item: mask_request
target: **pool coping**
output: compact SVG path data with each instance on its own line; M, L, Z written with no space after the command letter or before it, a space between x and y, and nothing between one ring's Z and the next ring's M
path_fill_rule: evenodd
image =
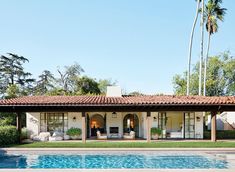
M5 152L14 151L220 151L235 151L235 148L0 148L0 151L7 151Z
M105 172L109 171L114 172L131 172L135 171L140 172L177 172L205 172L234 172L234 169L0 169L0 172L56 172L77 172Z

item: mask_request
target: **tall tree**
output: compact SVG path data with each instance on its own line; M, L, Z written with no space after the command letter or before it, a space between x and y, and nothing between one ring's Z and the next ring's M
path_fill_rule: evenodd
M189 95L190 93L190 82L191 66L191 62L192 50L193 40L196 24L198 19L200 4L201 0L197 0L197 3L196 12L193 24L191 33L190 38L189 47L188 62L187 80L187 85L186 94Z
M35 87L36 93L36 94L43 95L47 93L49 91L55 87L54 85L55 79L54 75L49 71L48 70L44 70L40 76L39 74L39 80L37 82L36 89Z
M14 85L14 84L18 85L23 92L25 92L25 90L31 88L32 83L35 81L35 80L31 78L31 73L25 71L23 65L24 63L28 62L28 59L22 56L19 56L15 54L9 53L5 57L4 55L0 56L0 76L2 77L1 80L1 92L4 94L6 91L9 85Z
M198 90L199 88L198 94L201 95L202 89L202 66L204 55L204 7L205 5L204 0L201 0L201 20L200 24L201 32L201 36L200 51L199 69L199 85Z
M224 20L224 16L226 13L227 8L221 8L221 6L222 0L209 0L207 4L206 5L205 11L206 25L206 29L208 33L208 39L207 48L206 57L204 61L204 78L203 91L203 95L206 95L206 85L207 79L206 81L207 75L207 60L209 55L210 43L211 39L211 35L217 32L218 30L218 20L222 21Z
M57 70L60 75L60 77L58 81L59 81L59 83L65 92L74 92L76 88L75 85L76 87L76 82L77 82L79 78L81 73L84 72L83 68L77 63L74 64L70 66L64 66L65 70L63 71L59 69Z

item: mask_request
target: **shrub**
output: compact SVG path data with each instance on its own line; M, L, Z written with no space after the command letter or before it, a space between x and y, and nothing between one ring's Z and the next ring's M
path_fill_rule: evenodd
M161 129L154 127L152 128L151 129L151 134L153 135L157 135L155 134L160 135L161 135L162 131Z
M19 135L17 130L15 126L0 126L0 146L6 146L4 145L14 144L18 142L18 137Z
M81 135L82 132L80 128L75 128L74 127L70 128L69 130L67 130L66 134L70 136L76 136Z
M3 117L5 118L0 118L0 126L3 126L12 125L13 121L14 120L10 117Z
M25 128L22 128L21 133L21 139L23 140L28 138L27 132L27 128L23 127Z
M216 133L216 138L219 139L235 139L235 130L217 130ZM207 131L209 130L205 131L204 132L204 139L211 139L211 131Z

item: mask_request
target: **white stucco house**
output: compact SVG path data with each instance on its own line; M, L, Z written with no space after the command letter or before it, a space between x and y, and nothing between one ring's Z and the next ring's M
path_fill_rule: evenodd
M103 134L107 134L107 138L122 138L130 133L130 131L135 131L135 138L140 138L147 139L147 127L146 123L147 117L147 112L135 111L112 112L100 111L86 111L86 137L95 139L97 135L97 129ZM159 137L166 139L195 139L193 138L202 139L203 137L203 112L194 112L172 111L159 111L151 112L150 123L150 128L154 127L162 129L162 135ZM37 135L41 132L51 132L52 135L54 131L62 132L66 132L68 129L73 127L78 128L82 128L82 112L68 112L27 112L27 129L31 135ZM108 87L106 97L109 98L122 98L121 91L121 87Z
M18 116L18 125L19 133L21 129L20 117L22 112L26 112L27 116L27 120L26 125L29 135L38 135L43 132L47 132L51 135L56 132L66 133L67 130L73 127L82 129L82 134L81 138L84 143L88 139L97 139L97 131L102 134L107 136L106 139L125 139L131 132L135 135L134 139L142 139L151 140L151 128L154 127L161 129L162 133L160 139L203 139L203 112L211 112L212 116L211 131L212 141L216 141L216 113L235 110L235 97L216 97L194 96L122 96L120 87L108 87L106 96L30 96L5 100L0 100L0 111L5 112L16 112Z

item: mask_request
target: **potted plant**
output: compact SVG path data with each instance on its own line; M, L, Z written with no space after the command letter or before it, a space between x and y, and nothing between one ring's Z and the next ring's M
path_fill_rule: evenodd
M152 139L158 139L161 134L162 134L162 130L158 128L154 127L152 128L151 129L151 133Z
M80 136L82 132L80 128L76 128L72 127L73 128L68 129L66 133L66 134L70 136L72 140L73 139L74 140L79 139L79 135Z

